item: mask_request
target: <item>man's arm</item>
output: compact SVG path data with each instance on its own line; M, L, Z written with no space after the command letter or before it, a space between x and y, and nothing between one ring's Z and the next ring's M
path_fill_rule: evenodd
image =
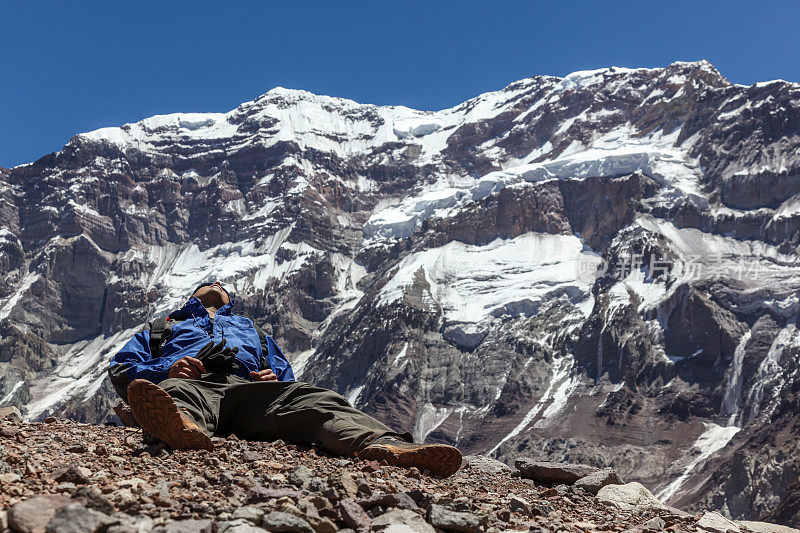
M279 381L295 381L295 377L291 366L281 350L272 338L271 336L267 335L266 340L267 348L269 356L268 359L271 363L272 369L277 376Z
M153 359L149 346L150 336L149 328L134 335L113 358L108 369L109 376L115 389L122 398L127 400L127 385L135 379L145 379L157 384L167 378L171 362L160 358Z
M250 378L256 381L296 381L290 364L278 346L269 334L268 336L251 318L251 321L258 334L262 353L260 366L263 367L257 372L250 372Z

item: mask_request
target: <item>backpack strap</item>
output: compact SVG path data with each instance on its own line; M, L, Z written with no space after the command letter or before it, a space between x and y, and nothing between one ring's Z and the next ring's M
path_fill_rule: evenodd
M268 347L266 339L266 335L262 328L253 321L253 324L259 336L262 348L262 352L261 365L260 370L265 370L271 368L269 364L267 355L268 353Z
M149 323L150 336L149 345L152 359L160 356L161 348L166 340L172 335L172 328L177 321L169 317L163 317L155 319Z
M244 312L238 312L237 315L242 316L249 319L253 325L259 337L262 349L262 357L260 362L260 366L259 370L265 370L271 368L269 364L267 355L268 353L268 347L266 339L266 335L262 328L260 327L250 315Z

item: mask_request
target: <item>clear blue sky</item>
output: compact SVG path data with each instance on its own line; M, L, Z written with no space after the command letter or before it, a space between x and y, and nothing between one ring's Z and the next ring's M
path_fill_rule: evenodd
M343 0L262 2L186 2L174 0L123 2L9 1L0 2L0 167L28 162L62 147L75 133L136 121L151 115L183 111L226 111L278 85L349 98L365 103L398 104L433 110L449 107L482 92L498 89L515 80L539 74L563 75L573 71L611 66L663 66L675 60L709 59L731 81L747 84L777 78L800 81L800 2L674 1L588 1L504 2L496 0L360 2Z

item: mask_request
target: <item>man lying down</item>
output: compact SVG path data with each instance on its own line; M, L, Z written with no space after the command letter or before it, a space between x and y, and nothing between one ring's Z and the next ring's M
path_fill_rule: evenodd
M338 393L295 380L291 366L275 342L249 318L231 312L236 299L218 282L200 285L183 306L133 336L113 358L108 372L116 390L130 406L133 415L142 428L174 449L213 449L211 437L234 434L243 439L258 441L283 440L287 442L315 444L336 455L386 461L391 465L424 469L445 477L457 471L461 464L461 453L457 448L442 444L414 444L409 433L399 433L355 408Z

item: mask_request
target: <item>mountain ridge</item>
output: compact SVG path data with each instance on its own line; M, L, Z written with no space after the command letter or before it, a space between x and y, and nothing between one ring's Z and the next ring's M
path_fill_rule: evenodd
M32 420L59 413L94 422L109 416L113 393L104 379L103 364L142 323L180 303L197 283L211 276L233 286L245 311L256 318L290 355L302 378L338 390L364 411L418 436L509 461L520 449L537 450L546 458L609 466L688 507L709 499L734 518L757 518L784 498L797 476L784 452L799 444L776 427L771 417L794 416L781 397L796 385L800 201L800 119L800 86L787 82L734 86L708 62L676 63L661 69L608 69L525 79L437 113L359 104L298 91L267 93L224 114L173 114L77 135L60 151L0 173L0 369L0 404L17 404ZM748 457L743 474L708 483ZM757 449L742 447L756 434L766 444ZM781 464L786 470L764 467L763 461Z

